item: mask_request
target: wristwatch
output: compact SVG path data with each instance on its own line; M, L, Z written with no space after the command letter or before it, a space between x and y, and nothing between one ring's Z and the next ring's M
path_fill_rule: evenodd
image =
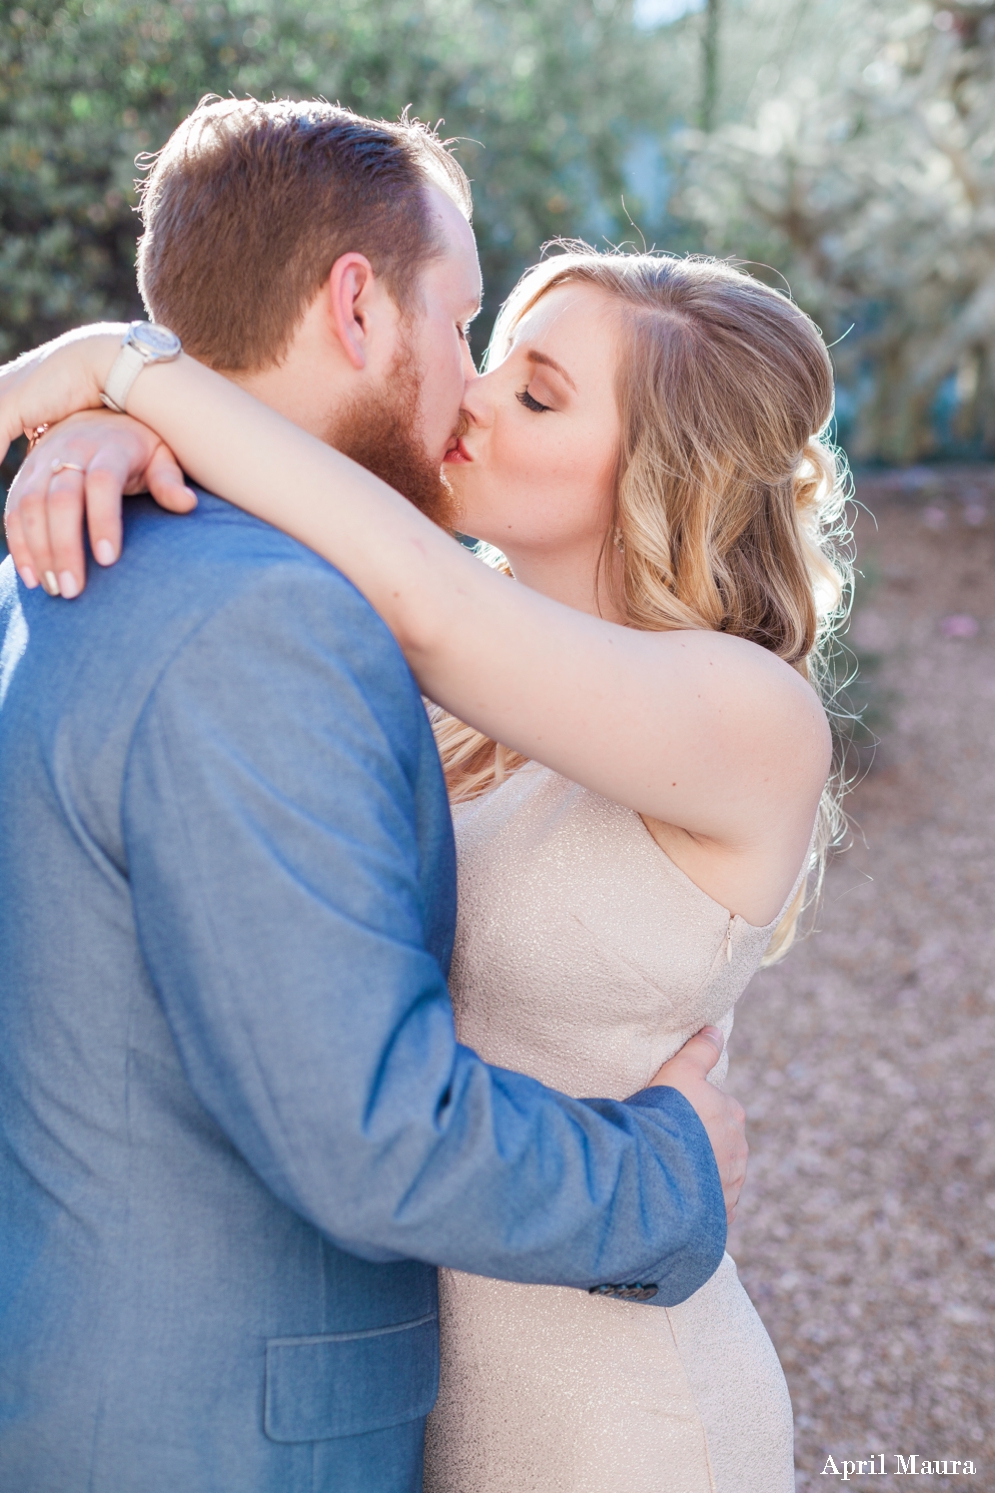
M179 337L164 326L153 323L137 321L130 325L122 340L121 350L112 366L100 397L104 405L117 412L124 413L132 386L143 368L150 364L172 361L179 357L183 347Z

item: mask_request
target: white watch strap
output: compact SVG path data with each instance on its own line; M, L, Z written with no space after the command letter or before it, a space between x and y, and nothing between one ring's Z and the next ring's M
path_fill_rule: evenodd
M146 360L138 349L126 342L121 349L108 375L101 397L102 401L106 406L119 413L126 413L127 400L135 380L146 364Z

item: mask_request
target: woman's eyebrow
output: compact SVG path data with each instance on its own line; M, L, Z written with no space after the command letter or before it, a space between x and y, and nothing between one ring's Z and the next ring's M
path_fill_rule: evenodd
M563 367L555 360L549 356L536 350L529 350L526 357L533 363L549 367L560 374L571 389L577 392L575 383Z

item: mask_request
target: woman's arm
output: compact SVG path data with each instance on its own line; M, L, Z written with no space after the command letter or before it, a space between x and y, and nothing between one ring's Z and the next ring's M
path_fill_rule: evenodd
M225 379L185 356L144 370L131 391L128 413L153 428L197 481L299 539L345 572L384 618L399 642L424 692L457 716L511 747L623 805L720 846L751 853L772 836L797 845L800 862L830 758L825 715L809 686L789 666L750 642L711 632L646 633L609 623L559 604L487 568L379 479L279 416ZM96 338L86 376L60 374L55 397L47 401L36 389L22 401L34 422L64 414L57 395L71 386L77 408L92 405L117 349ZM21 487L20 514L25 524L41 512L47 475L38 462ZM0 377L0 419L7 430L12 420Z

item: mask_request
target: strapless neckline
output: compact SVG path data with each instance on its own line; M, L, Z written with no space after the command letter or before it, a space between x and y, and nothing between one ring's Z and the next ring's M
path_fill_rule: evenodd
M639 812L620 805L613 805L620 813L629 814L649 841L651 847L664 861L672 874L719 912L731 920L756 933L772 935L787 912L809 870L811 858L811 842L802 865L786 898L777 914L767 924L758 925L733 912L701 887L673 858L654 837ZM464 803L454 804L452 811L454 823L458 823L462 811L484 800L495 797L510 789L518 775L529 773L544 774L604 802L609 802L591 790L583 789L545 765L534 761L529 761L488 792Z

